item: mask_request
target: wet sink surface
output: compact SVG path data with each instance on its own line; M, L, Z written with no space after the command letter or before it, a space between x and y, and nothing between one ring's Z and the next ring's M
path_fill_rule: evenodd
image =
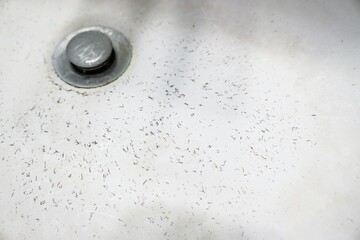
M234 0L172 1L18 1L0 1L0 222L0 239L314 239L360 239L360 152L359 143L360 121L360 29L360 1L238 1ZM104 87L88 90L74 88L59 80L52 67L51 58L56 46L67 34L79 28L93 25L102 25L116 28L127 36L133 47L133 57L130 67L120 79Z

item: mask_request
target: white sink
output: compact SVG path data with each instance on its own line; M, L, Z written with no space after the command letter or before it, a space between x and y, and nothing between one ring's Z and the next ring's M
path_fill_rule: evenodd
M114 1L87 0L39 1L13 0L0 3L0 239L105 239L180 239L234 239L360 240L360 0L282 1L201 0L173 1L130 0ZM114 82L104 87L87 90L75 88L63 82L54 72L51 57L58 43L68 34L80 27L101 25L115 28L127 36L133 47L132 62L125 74Z

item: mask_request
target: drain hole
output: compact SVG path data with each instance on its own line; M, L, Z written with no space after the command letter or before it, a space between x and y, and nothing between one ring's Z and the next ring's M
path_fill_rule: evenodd
M71 65L75 72L80 73L78 74L91 75L101 73L105 71L114 63L115 57L115 53L116 52L112 51L110 57L101 65L95 68L81 68L72 63L71 64Z
M53 63L55 71L61 79L67 83L76 87L87 88L92 88L106 85L120 77L126 70L130 63L132 55L132 46L125 36L120 32L112 28L100 26L93 26L80 29L70 34L61 41L55 51L53 57Z

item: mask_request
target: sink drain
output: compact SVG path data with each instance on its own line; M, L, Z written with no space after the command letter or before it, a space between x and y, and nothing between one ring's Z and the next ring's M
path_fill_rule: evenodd
M55 71L62 80L73 86L81 88L91 88L103 86L115 80L123 74L129 66L132 56L131 52L132 48L129 42L123 34L111 28L107 27L94 26L80 29L70 34L60 42L55 51L53 57L53 63Z

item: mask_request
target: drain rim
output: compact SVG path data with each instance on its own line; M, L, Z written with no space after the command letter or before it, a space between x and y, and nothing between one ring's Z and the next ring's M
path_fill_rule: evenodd
M106 85L118 79L127 69L130 64L132 56L132 46L125 36L120 32L110 27L98 26L91 26L89 27L81 28L67 35L58 45L53 55L53 66L58 76L65 82L75 87L82 88L94 88ZM78 34L89 31L98 31L107 35L112 42L113 48L114 59L110 66L109 66L103 71L86 74L80 71L73 66L68 58L66 49L70 41Z

